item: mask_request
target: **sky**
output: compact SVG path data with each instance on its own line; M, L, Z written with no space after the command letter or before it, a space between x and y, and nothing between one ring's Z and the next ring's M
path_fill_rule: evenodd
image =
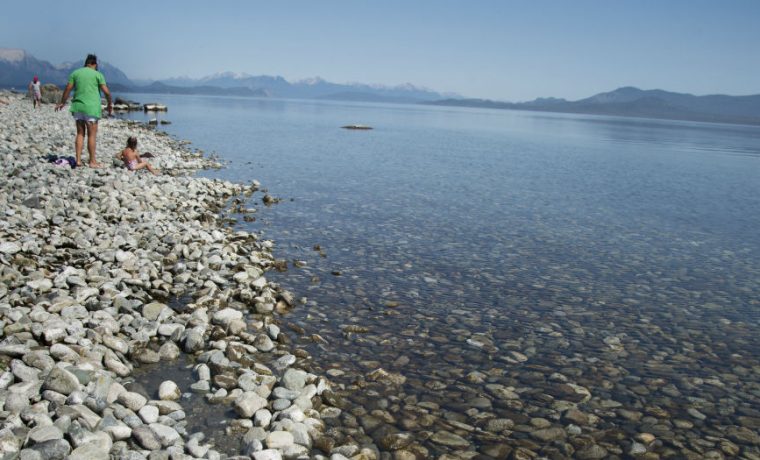
M89 52L123 70L131 79L159 79L182 76L201 77L224 71L242 72L254 75L280 75L290 81L318 77L337 83L355 82L390 85L406 83L463 96L517 102L542 97L558 97L575 100L624 86L698 94L760 95L760 0L494 0L345 0L239 1L153 0L78 2L39 0L31 2L13 0L4 2L0 19L0 47L24 49L35 57L55 64L81 60Z

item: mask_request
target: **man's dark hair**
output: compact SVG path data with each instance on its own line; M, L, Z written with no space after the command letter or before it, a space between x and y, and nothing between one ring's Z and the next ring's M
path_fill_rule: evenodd
M134 150L137 146L137 138L133 136L132 136L127 139L127 147Z
M94 64L97 65L97 58L95 54L88 54L85 61L85 66L92 65Z

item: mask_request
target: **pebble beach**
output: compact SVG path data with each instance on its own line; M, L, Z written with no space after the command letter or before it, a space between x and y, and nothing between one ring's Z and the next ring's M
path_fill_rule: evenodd
M0 458L63 459L313 458L312 446L326 428L323 418L341 412L327 403L331 394L327 380L303 370L274 318L275 309L289 309L292 298L264 276L272 264L271 241L259 241L256 236L224 225L226 213L254 211L239 208L239 203L258 189L258 183L241 184L191 177L195 170L220 166L186 144L138 123L106 118L100 121L97 152L102 169L60 167L44 160L47 155L73 156L74 125L68 112L54 112L50 103L35 111L20 94L0 93L0 168L0 332ZM187 395L170 379L148 389L133 377L139 366L176 362L181 355L191 356L192 392L209 403L226 405L235 413L225 433L240 436L240 455L230 455L200 432L187 432ZM140 152L152 151L151 163L163 171L158 177L141 170L132 174L112 159L130 136L138 136Z

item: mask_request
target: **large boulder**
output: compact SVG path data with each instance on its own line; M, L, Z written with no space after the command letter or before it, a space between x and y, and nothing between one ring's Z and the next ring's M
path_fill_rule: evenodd
M63 92L61 88L54 84L45 84L41 86L41 99L43 103L49 103L54 104L59 103Z

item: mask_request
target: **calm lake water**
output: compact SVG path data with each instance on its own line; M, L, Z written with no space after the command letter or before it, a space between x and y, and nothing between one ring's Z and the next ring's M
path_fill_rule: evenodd
M760 420L760 127L640 119L405 105L259 99L130 95L141 102L156 101L169 105L167 131L229 161L227 168L202 175L246 182L256 179L282 203L267 208L261 205L262 194L254 195L257 221L238 225L276 242L275 256L290 261L289 271L267 275L304 301L282 319L306 331L294 335L296 344L312 353L311 370L328 373L358 408L341 422L367 427L377 418L399 430L412 432L432 457L459 448L495 456L494 447L504 444L562 456L598 444L610 455L627 454L641 432L654 433L658 441L644 447L658 454L705 455L713 450L729 454L719 439L728 440L746 453L758 453L758 447L730 430L758 430ZM535 432L547 426L562 427L578 441L546 440ZM469 441L469 447L453 447L429 435L443 429ZM400 386L388 385L370 373L379 367L407 378ZM590 419L566 416L568 400ZM348 123L374 126L370 132L340 129ZM606 429L622 435L608 439L596 435Z

